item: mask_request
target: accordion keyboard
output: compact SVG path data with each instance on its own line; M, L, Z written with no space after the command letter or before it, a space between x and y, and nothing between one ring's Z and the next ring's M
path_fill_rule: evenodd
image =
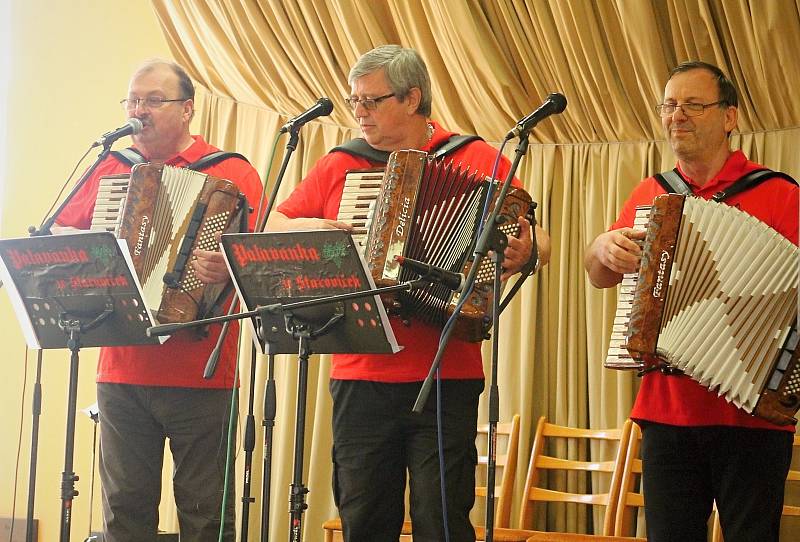
M123 208L125 203L130 175L125 175L105 176L100 179L99 187L90 228L91 231L108 231L113 233L117 237Z
M347 173L337 219L350 225L354 228L352 238L363 255L364 253L368 234L374 214L374 208L381 186L384 169L364 171L352 171Z
M626 347L626 335L633 307L633 303L638 277L638 272L625 274L619 288L617 306L608 351L604 364L605 368L620 369L640 369L644 366L643 362L632 357ZM633 230L646 231L651 209L650 205L637 208L633 226Z

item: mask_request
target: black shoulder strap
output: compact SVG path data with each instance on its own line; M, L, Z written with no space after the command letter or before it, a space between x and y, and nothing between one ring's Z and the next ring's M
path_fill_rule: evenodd
M135 165L144 163L147 161L142 154L132 147L128 147L117 151L112 151L110 154L114 156L118 161L132 168Z
M230 158L239 158L249 163L246 157L238 153L221 151L215 151L186 166L186 168L196 171L200 171ZM131 167L138 164L146 163L147 161L141 153L132 147L130 147L120 150L110 152L114 157L121 162Z
M660 173L654 175L655 180L664 188L667 193L672 194L676 194L687 195L692 194L691 188L675 167L673 170Z
M203 156L198 160L186 166L187 169L197 171L201 171L230 158L238 158L248 163L247 158L240 154L234 152L216 151Z
M356 138L331 149L329 152L343 152L355 156L368 159L373 162L382 163L388 162L390 153L372 148L363 138ZM473 135L453 135L433 150L430 156L435 159L440 158L449 154L469 143L476 140L483 140L479 136Z
M478 140L483 141L483 139L476 135L454 135L434 149L432 156L434 159L438 159L451 153L469 143Z
M769 179L776 178L780 178L797 185L798 183L790 176L782 172L778 172L765 168L752 171L739 179L726 189L713 194L712 199L719 202L723 201L728 198L756 186Z
M348 141L330 150L329 153L338 152L343 152L358 157L367 159L372 162L387 163L390 153L385 151L381 151L373 148L362 138L357 138Z

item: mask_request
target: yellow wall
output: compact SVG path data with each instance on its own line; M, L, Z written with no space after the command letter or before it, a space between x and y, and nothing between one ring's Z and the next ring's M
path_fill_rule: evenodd
M7 129L8 136L6 182L0 189L0 234L5 238L25 235L27 226L39 222L80 156L99 135L122 124L125 117L117 101L125 96L130 73L141 60L152 56L169 57L169 51L150 3L145 0L11 0L11 69ZM35 375L35 352L29 353L26 371L24 343L6 293L0 293L0 342L3 346L0 382L0 517L11 516L17 443L21 430L22 445L17 482L16 517L26 517L30 446L31 390ZM63 470L69 357L64 351L45 351L42 375L43 393L35 512L40 521L39 540L58 540L61 504L60 483ZM75 472L82 478L75 485L80 494L74 501L72 540L83 540L88 532L92 434L92 421L79 412L76 423ZM95 402L94 379L96 353L91 349L81 352L78 409ZM93 527L100 529L99 480L96 485Z

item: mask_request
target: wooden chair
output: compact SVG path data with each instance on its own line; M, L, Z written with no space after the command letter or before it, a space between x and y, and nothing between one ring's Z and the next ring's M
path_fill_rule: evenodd
M635 536L634 516L644 505L644 498L641 488L642 460L639 456L639 450L641 442L641 431L638 425L632 423L620 480L620 491L615 516L613 534L617 536ZM640 538L639 540L646 540L646 538Z
M795 435L793 443L793 458L792 462L797 468L790 469L787 476L785 497L791 497L786 493L793 492L793 497L800 494L800 484L795 484L792 482L800 482L800 435ZM721 526L719 520L718 514L715 513L712 532L712 542L724 542ZM785 500L782 511L782 516L787 517L800 517L800 505L790 504L788 505ZM800 504L800 501L791 500L791 502L797 502Z
M495 526L499 528L509 527L513 492L513 487L518 459L520 415L515 413L510 422L497 425L496 478L499 482L495 487ZM324 522L323 527L325 534L324 542L336 542L342 540L341 531L341 520L338 518ZM527 538L529 533L518 533L508 532L501 538L495 537L496 542L524 542ZM485 449L488 432L488 424L478 425L477 443L479 450ZM488 461L488 456L479 454L476 481L485 480L485 472ZM404 521L400 542L412 542L412 526L410 521ZM488 488L484 485L476 485L475 493L477 497L486 498ZM477 527L475 535L481 541L485 535L483 528Z
M603 523L600 535L612 535L615 513L620 491L620 478L633 423L628 419L621 429L588 429L568 427L549 423L542 416L538 423L534 439L518 528L531 529L535 527L537 505L542 502L555 503L572 503L588 505L605 507ZM604 460L569 459L564 452L560 458L552 454L554 450L576 448L578 454L585 457L591 454L591 443L598 445L604 443L612 448ZM565 480L577 487L569 489L557 489L551 481L545 484L545 478ZM594 474L603 474L611 480L598 491L596 479L591 479ZM578 487L591 488L581 492Z

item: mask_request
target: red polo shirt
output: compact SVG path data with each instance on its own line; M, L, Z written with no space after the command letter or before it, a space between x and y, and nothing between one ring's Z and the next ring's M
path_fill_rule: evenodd
M441 329L427 325L415 320L409 325L403 324L399 318L392 317L391 321L393 330L399 344L406 347L395 355L358 354L333 356L331 377L336 379L387 382L411 382L424 380L436 353ZM315 218L336 219L344 187L346 171L385 166L341 152L333 152L321 158L285 202L278 206L278 211L290 218ZM478 379L483 377L480 343L471 343L451 338L440 368L443 379ZM474 141L449 154L447 159L486 175L490 175L498 151L483 141ZM434 133L427 145L419 150L429 152L448 139L453 133L445 130L433 122ZM510 169L510 162L503 156L499 166L498 178L505 179Z
M208 338L197 340L192 333L186 331L175 333L162 345L155 345L101 348L96 382L159 386L205 388L219 388L230 387L233 383L238 327L232 327L224 344L215 375L212 379L206 380L202 377L205 366L218 338L221 326L210 326ZM59 225L85 229L89 228L98 190L100 177L129 172L131 168L110 155L98 168L56 220ZM256 206L262 189L258 174L250 164L237 158L231 158L205 169L204 173L234 182L245 195L249 205ZM185 166L218 149L208 144L199 136L193 136L195 141L188 149L167 160L166 164L179 167ZM255 216L250 215L250 229L254 226Z
M679 426L698 426L719 425L774 429L794 430L793 426L781 427L749 414L699 384L687 376L665 376L656 370L644 376L631 414L631 418ZM769 225L794 243L798 245L798 200L800 193L797 186L782 179L774 178L729 198L724 202L750 214ZM763 166L748 160L740 150L732 153L717 175L701 187L681 171L682 176L688 181L695 195L709 200L715 193L728 187L745 174ZM636 205L650 205L655 197L666 192L654 178L650 177L642 182L634 191L624 206L618 219L609 229L632 227Z

